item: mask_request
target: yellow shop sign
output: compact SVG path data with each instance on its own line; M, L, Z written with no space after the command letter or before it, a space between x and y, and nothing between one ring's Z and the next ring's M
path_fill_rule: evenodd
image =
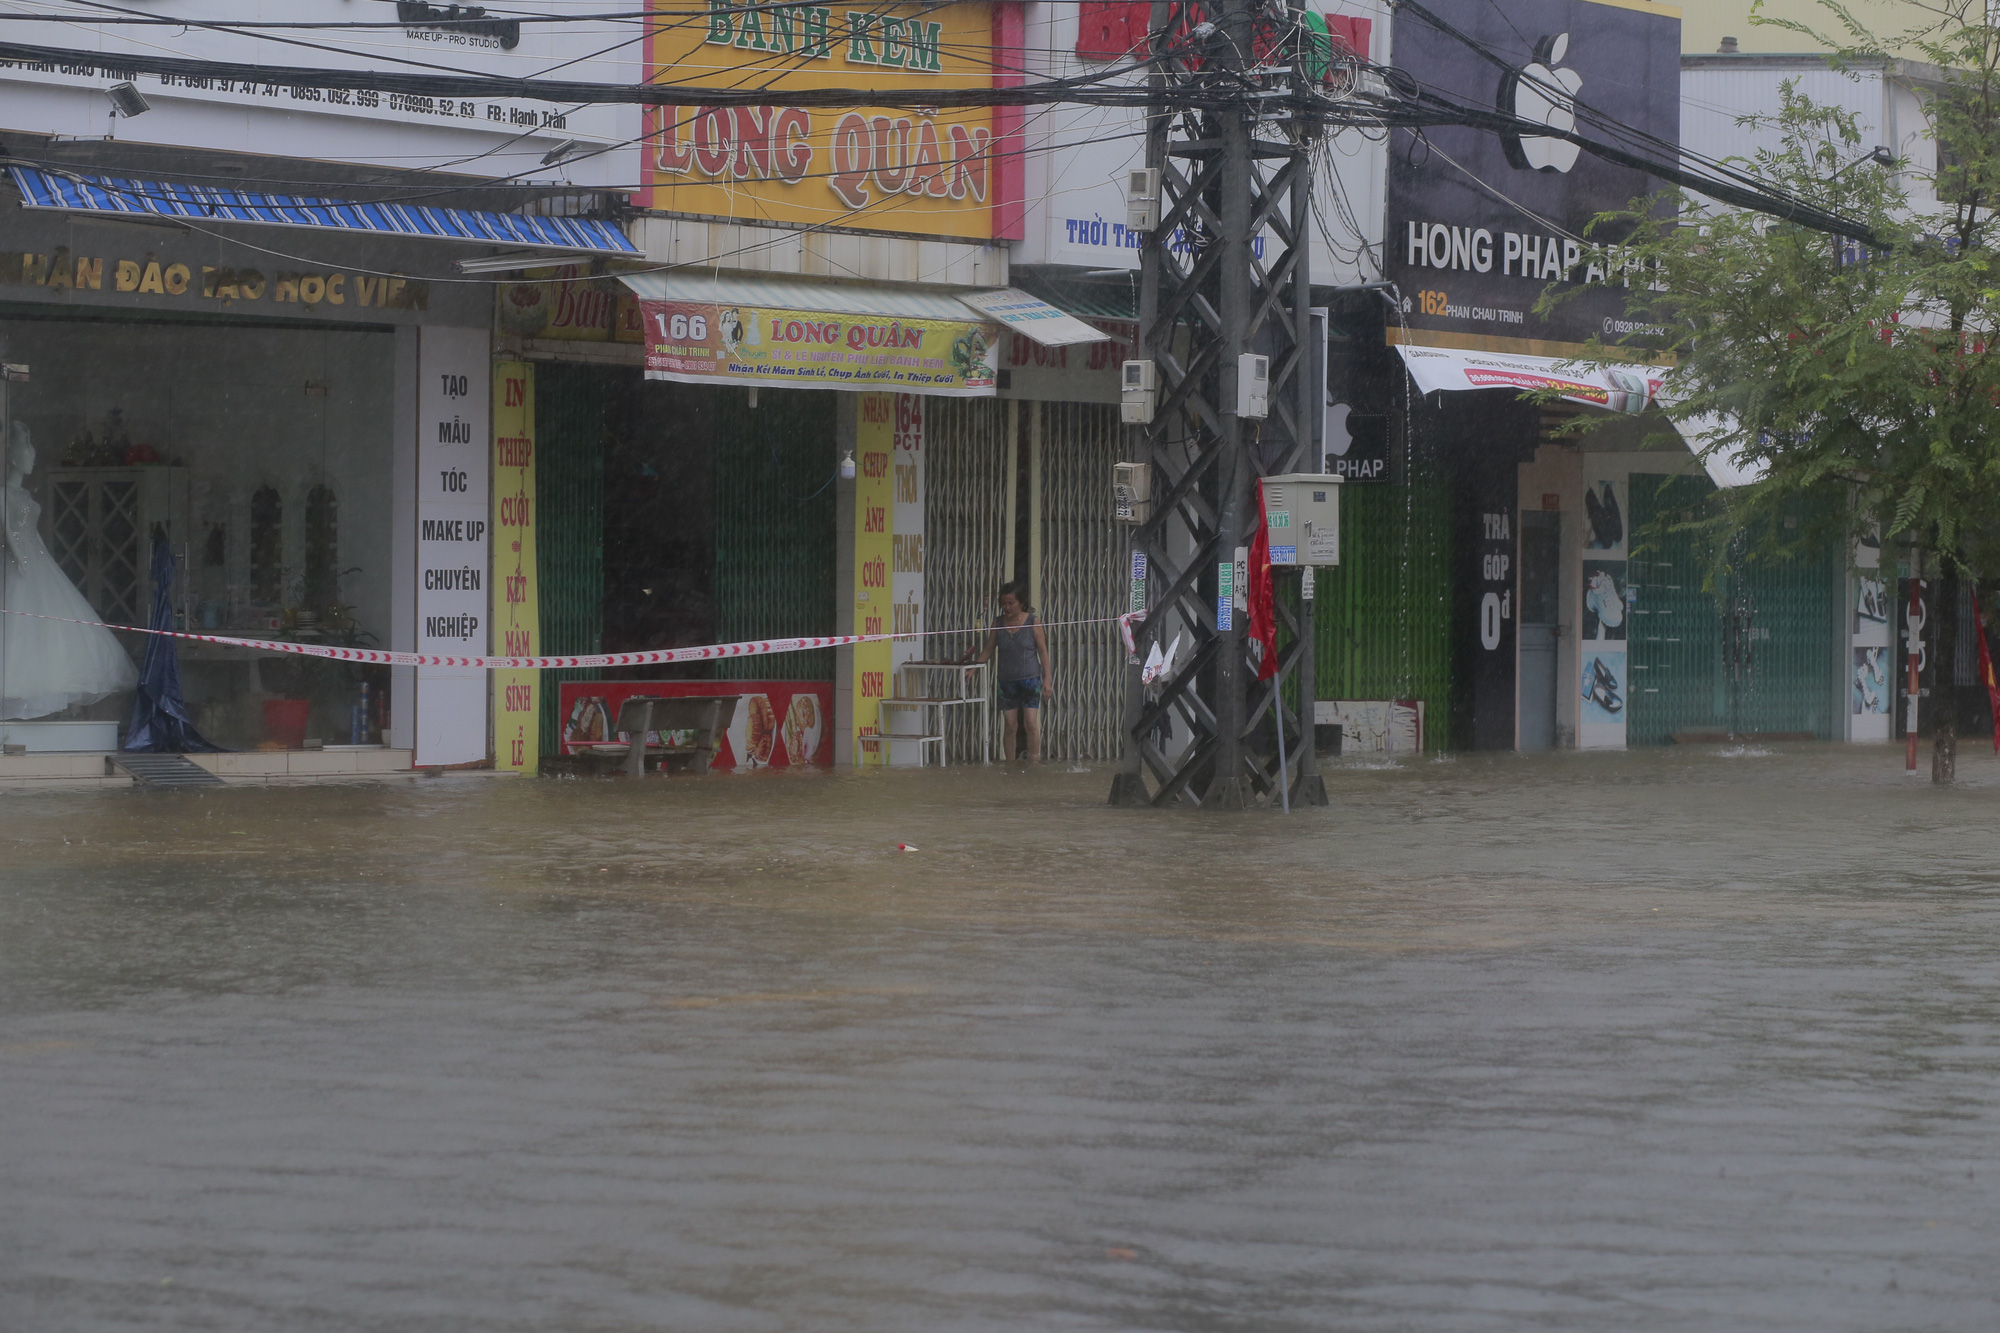
M113 292L145 296L206 298L228 305L241 301L308 307L427 310L430 284L421 280L349 271L297 271L222 267L166 261L150 254L138 259L75 255L65 246L49 252L0 252L0 284L82 292Z
M1014 172L1000 150L1002 133L993 108L809 108L787 103L787 92L813 88L860 87L913 91L993 86L993 6L989 3L890 5L865 10L809 5L739 4L710 0L704 22L654 0L662 20L648 44L648 81L731 87L753 80L771 93L769 105L652 108L646 113L642 202L653 209L732 218L977 239L995 237L997 216L1012 207Z

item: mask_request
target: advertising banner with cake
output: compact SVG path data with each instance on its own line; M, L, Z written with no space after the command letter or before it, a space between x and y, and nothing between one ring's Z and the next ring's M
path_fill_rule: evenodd
M629 696L642 695L666 698L740 696L730 725L713 755L712 769L744 771L761 768L798 768L831 765L833 683L806 681L673 681L572 681L561 684L562 754L571 754L573 746L631 739L613 731L621 705ZM648 736L648 744L669 744L668 737Z

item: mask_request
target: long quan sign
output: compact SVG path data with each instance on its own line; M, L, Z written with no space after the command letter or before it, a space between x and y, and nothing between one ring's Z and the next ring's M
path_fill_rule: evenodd
M894 389L947 396L993 396L997 380L998 327L984 322L821 313L793 309L671 300L641 302L648 376L676 381L856 390Z
M643 203L661 211L982 240L996 236L996 219L1013 207L1017 180L1005 123L992 109L808 108L787 104L787 91L851 86L908 91L995 85L994 7L990 3L876 4L865 8L708 2L705 13L691 17L687 0L652 0L648 8L660 16L648 47L648 81L732 87L752 82L771 91L769 106L649 109L645 117Z

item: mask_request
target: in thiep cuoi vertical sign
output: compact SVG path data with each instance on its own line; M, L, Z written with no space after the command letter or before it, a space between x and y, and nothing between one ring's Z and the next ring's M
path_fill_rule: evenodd
M421 328L420 332L417 473L418 523L417 652L431 655L474 656L487 654L489 629L491 389L490 336L486 329ZM479 668L418 667L415 764L435 765L477 762L488 757L488 672Z
M525 362L500 362L493 369L492 533L495 542L491 590L492 642L499 655L515 658L540 654L536 532L535 409L534 366ZM538 767L540 671L525 669L493 671L491 693L495 763L499 769L534 772Z

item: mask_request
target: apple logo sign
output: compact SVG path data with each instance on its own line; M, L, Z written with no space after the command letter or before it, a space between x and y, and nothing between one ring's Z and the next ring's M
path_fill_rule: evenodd
M1574 69L1559 67L1568 50L1569 33L1537 41L1533 62L1518 71L1510 71L1501 82L1498 103L1500 109L1524 120L1563 131L1575 130L1574 99L1584 80ZM1544 136L1508 134L1503 139L1507 159L1515 168L1568 173L1578 158L1581 148L1569 140Z
M1347 425L1347 421L1352 409L1347 404L1333 402L1329 396L1325 405L1322 442L1328 457L1344 457L1354 442Z

